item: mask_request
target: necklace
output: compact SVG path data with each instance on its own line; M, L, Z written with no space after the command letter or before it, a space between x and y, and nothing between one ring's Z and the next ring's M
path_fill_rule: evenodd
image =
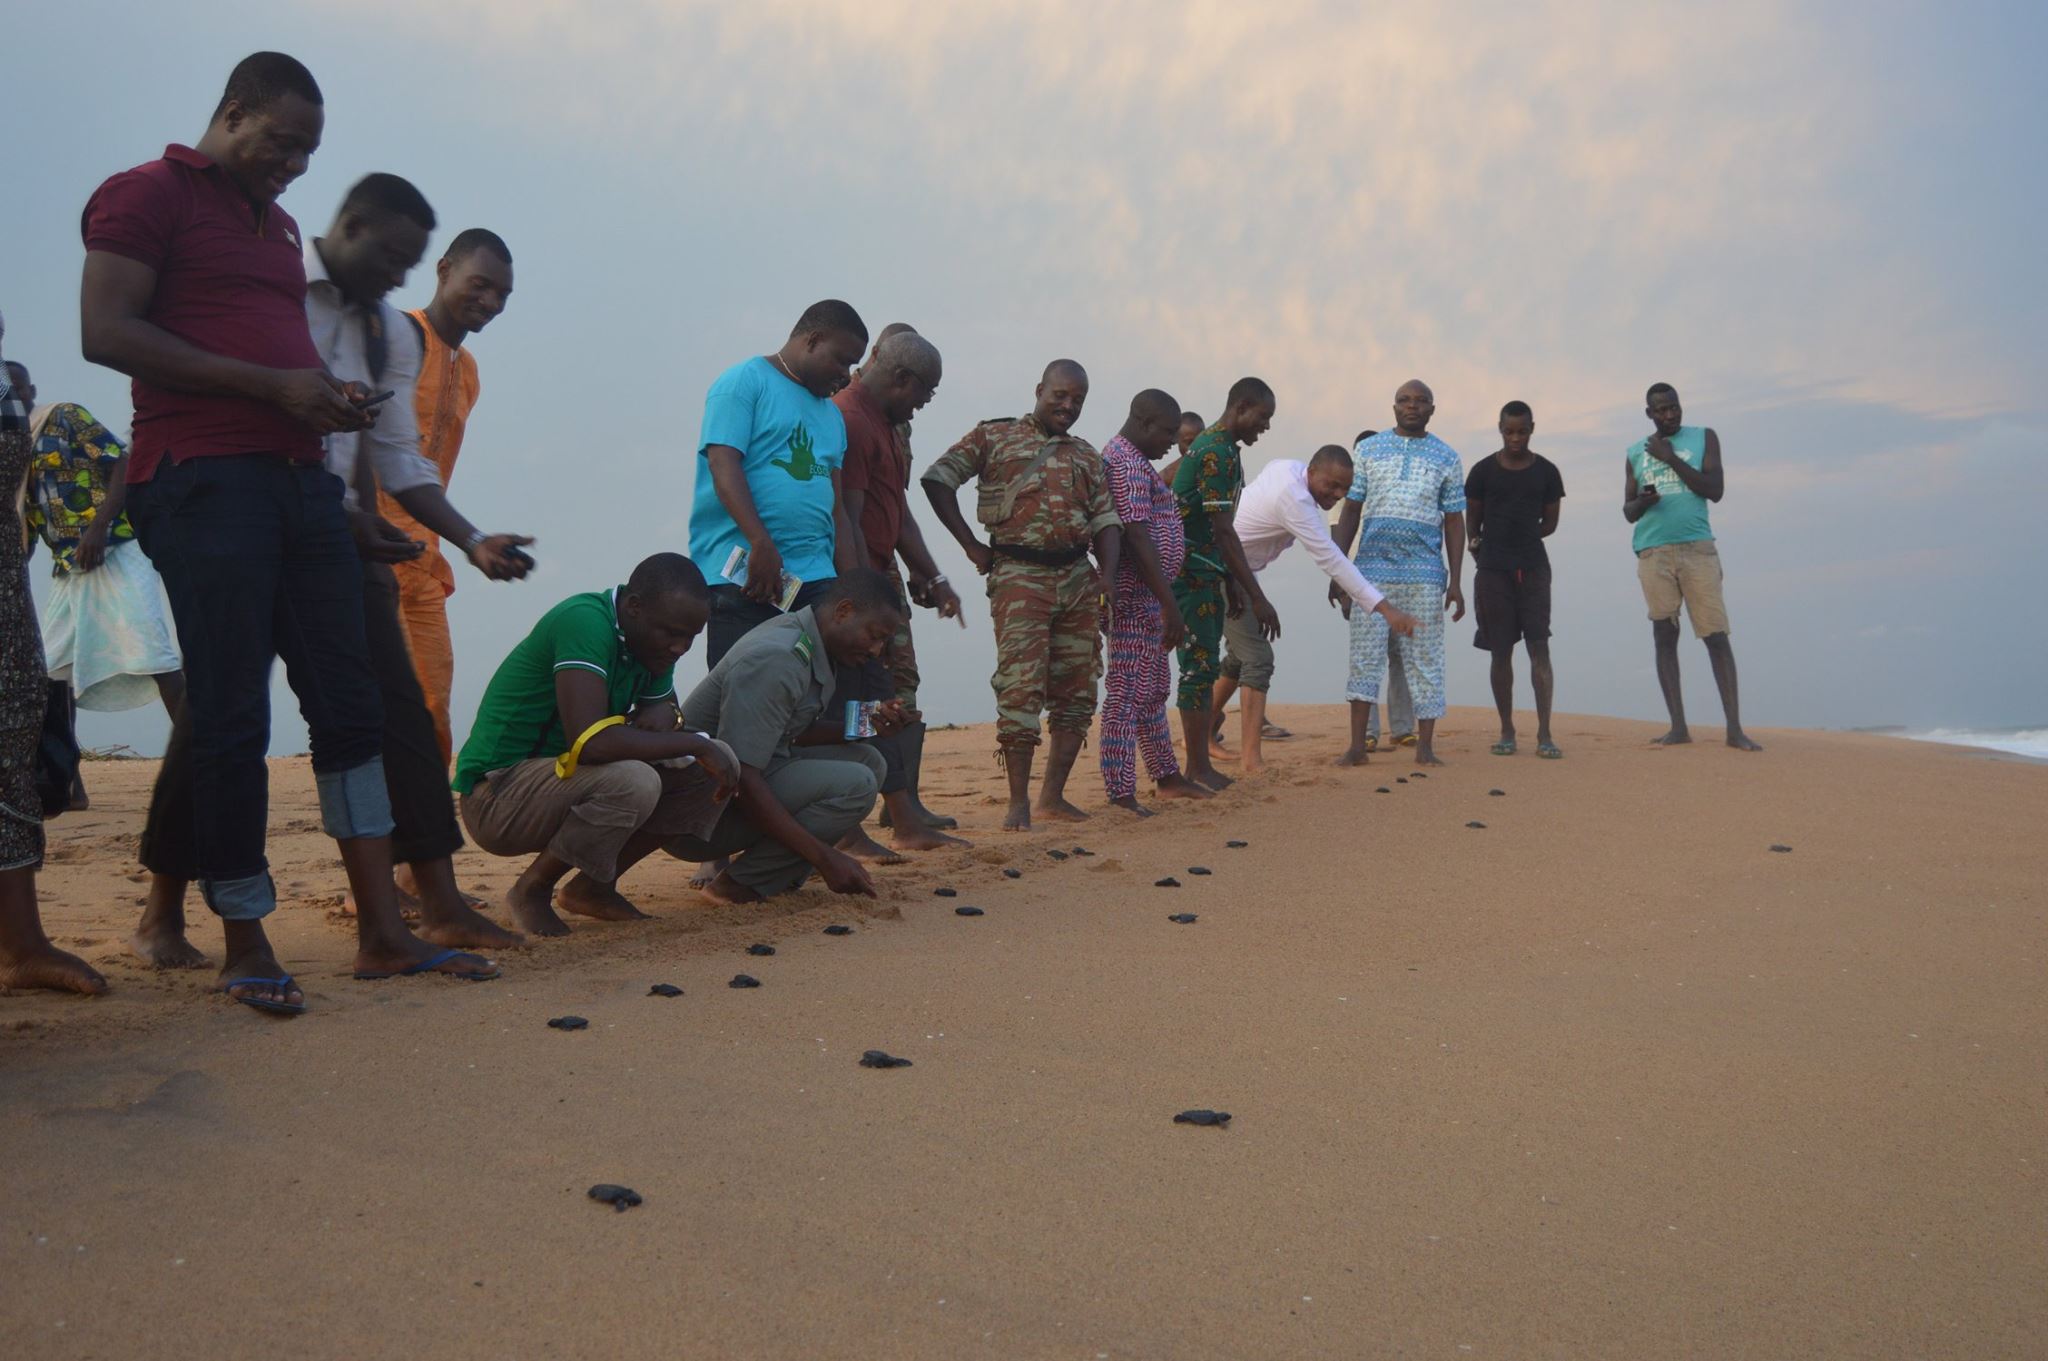
M802 385L781 357L779 352L770 355L771 360L790 381Z

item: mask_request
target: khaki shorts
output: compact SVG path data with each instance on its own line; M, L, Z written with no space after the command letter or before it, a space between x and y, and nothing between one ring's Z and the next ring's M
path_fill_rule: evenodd
M1723 569L1713 540L1704 540L1652 547L1638 553L1638 573L1651 621L1676 620L1682 603L1698 638L1728 633L1729 621L1722 590Z

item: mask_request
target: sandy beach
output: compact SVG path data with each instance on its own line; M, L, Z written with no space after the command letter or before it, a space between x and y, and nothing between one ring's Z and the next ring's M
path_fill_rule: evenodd
M2048 1354L2048 931L2048 767L1868 735L1758 730L1765 754L1646 746L1661 725L1561 716L1564 762L1490 758L1491 714L1454 709L1426 781L1403 753L1335 770L1342 712L1281 706L1270 770L1205 805L1167 805L1148 823L1103 810L1091 748L1073 781L1090 823L1004 836L988 729L935 736L925 789L979 844L878 872L882 899L860 904L811 888L759 908L710 908L686 888L688 867L657 857L625 885L654 922L595 926L503 956L504 980L351 982L341 883L303 760L272 765L275 936L314 1011L281 1023L208 995L213 973L151 974L124 950L143 885L132 852L155 763L91 764L92 809L53 822L42 906L53 935L110 975L108 998L0 997L0 1355L27 1357L1530 1357L2037 1357ZM520 867L466 849L457 866L472 891L501 893ZM601 1181L634 1187L645 1204L620 1214L585 1197ZM1198 1106L1233 1114L1221 1130L1172 1123ZM914 1060L895 1072L857 1066L871 1047ZM219 931L195 900L195 940L217 956Z

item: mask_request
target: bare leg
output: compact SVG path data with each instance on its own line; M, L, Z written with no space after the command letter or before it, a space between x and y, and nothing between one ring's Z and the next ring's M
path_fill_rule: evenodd
M1235 759L1235 754L1230 752L1225 745L1223 731L1226 725L1226 711L1229 700L1237 693L1239 686L1238 679L1225 674L1219 677L1213 689L1212 700L1209 710L1212 716L1211 733L1210 739L1213 758L1221 760Z
M287 972L276 958L260 920L224 920L224 962L218 981L222 986L237 978L272 979L287 977ZM230 995L240 998L252 998L290 1005L304 1005L304 994L296 984L248 983L234 987Z
M1517 737L1513 719L1513 694L1514 672L1512 647L1491 651L1490 683L1500 721L1500 744L1514 743Z
M96 995L108 990L105 979L83 960L55 947L49 940L40 921L34 869L0 870L0 988L46 989Z
M1538 722L1538 738L1539 748L1554 746L1551 729L1551 721L1554 691L1554 674L1547 640L1532 640L1527 643Z
M154 967L161 969L187 969L205 967L207 958L188 941L184 903L187 881L158 873L151 873L149 891L142 914L129 940L131 951Z
M1215 791L1226 788L1235 781L1216 771L1211 761L1211 736L1214 726L1213 711L1206 709L1179 709L1186 751L1185 776Z
M1372 719L1374 704L1365 701L1353 700L1349 702L1350 720L1350 744L1346 752L1337 759L1336 764L1341 767L1355 767L1369 764L1368 742L1372 734Z
M882 845L869 836L862 827L857 826L847 833L835 848L863 862L886 865L907 864L907 857L888 847ZM891 827L893 832L899 825L892 816ZM893 806L885 805L885 811L894 812Z
M1678 652L1679 628L1678 618L1652 621L1658 681L1669 713L1671 725L1668 731L1652 741L1658 745L1677 745L1691 742L1684 712Z
M1262 741L1267 697L1266 692L1243 686L1240 699L1241 721L1241 771L1247 775L1263 771Z
M390 837L341 838L337 843L357 909L358 951L353 968L363 973L397 973L420 965L440 951L433 944L413 934L402 920L393 882ZM458 957L445 961L432 971L460 975L495 976L495 966L480 970L475 960Z
M1019 742L1005 745L1001 749L1008 787L1008 805L1003 825L1005 830L1029 830L1031 824L1030 779L1035 749L1034 745Z
M1746 751L1761 751L1762 747L1743 732L1740 722L1736 663L1727 633L1717 633L1704 640L1724 709L1727 746Z
M1075 822L1085 820L1090 816L1066 799L1064 793L1071 770L1078 756L1084 734L1056 728L1051 730L1048 759L1034 813L1050 820Z
M569 863L543 851L531 863L507 893L506 905L521 929L529 934L541 936L561 936L569 933L570 928L555 912L552 903L555 887L573 868Z
M928 851L951 846L966 846L972 843L947 835L936 829L918 807L914 794L907 788L901 791L883 795L883 802L891 815L892 843L897 850Z
M1415 761L1416 765L1441 766L1445 764L1433 751L1433 740L1437 719L1424 719L1417 722L1418 740Z
M156 674L153 679L165 708L175 722L183 701L185 686L182 670Z
M420 906L420 937L442 947L508 949L523 943L523 936L499 926L477 912L457 885L451 858L445 857L408 866Z

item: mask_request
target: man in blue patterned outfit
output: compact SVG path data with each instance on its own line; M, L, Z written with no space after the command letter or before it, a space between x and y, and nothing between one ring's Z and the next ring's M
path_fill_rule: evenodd
M1412 695L1418 732L1417 765L1442 765L1432 749L1436 721L1445 713L1444 611L1462 620L1466 608L1460 583L1465 544L1463 466L1458 454L1426 429L1434 411L1433 393L1421 380L1411 380L1398 388L1394 401L1395 428L1359 442L1354 451L1355 472L1346 503L1333 536L1340 548L1348 548L1357 533L1356 566L1399 608L1417 619L1416 633L1402 641L1399 660ZM1339 765L1366 765L1371 708L1379 700L1379 677L1388 660L1388 627L1384 616L1352 610L1349 678L1346 691L1351 710L1351 742Z

